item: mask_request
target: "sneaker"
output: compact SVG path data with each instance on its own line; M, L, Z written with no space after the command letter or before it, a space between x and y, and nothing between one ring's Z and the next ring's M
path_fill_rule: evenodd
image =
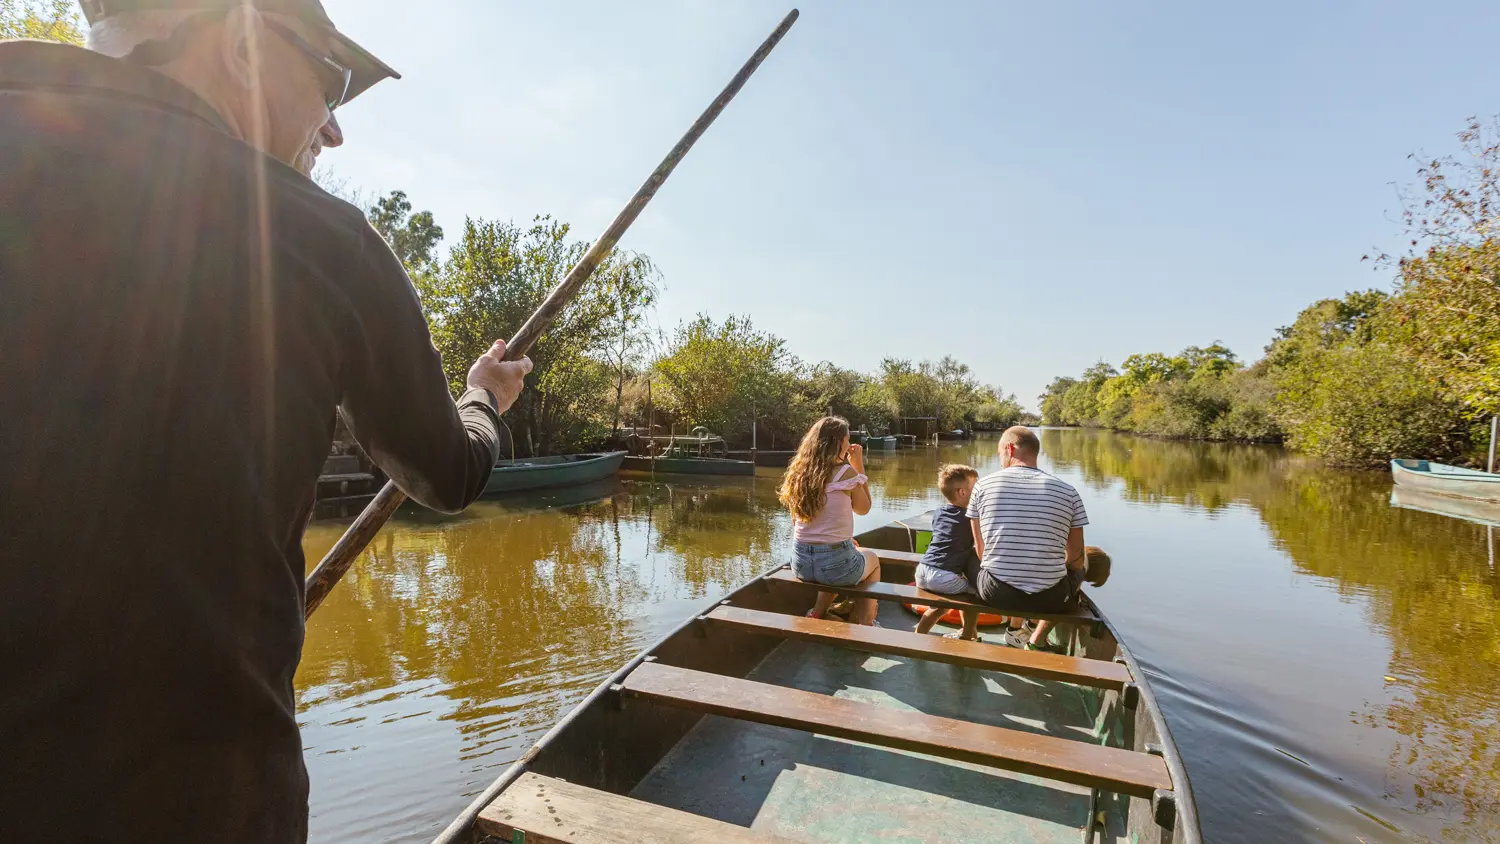
M1006 645L1023 650L1027 647L1030 633L1024 628L1011 628L1006 631L1004 639Z
M1063 655L1067 654L1067 644L1052 644L1050 639L1036 644L1028 642L1025 649L1029 650L1038 651Z

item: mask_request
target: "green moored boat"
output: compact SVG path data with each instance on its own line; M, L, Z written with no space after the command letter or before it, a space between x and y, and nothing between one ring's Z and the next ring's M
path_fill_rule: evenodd
M624 451L529 458L501 462L493 469L483 494L489 495L518 492L534 489L579 485L601 480L617 474L626 455Z
M856 540L882 557L882 582L830 591L879 600L881 628L804 617L820 587L800 581L780 562L718 601L710 602L603 682L490 786L439 836L435 844L484 841L581 843L652 841L658 844L901 841L967 844L1011 841L1201 843L1197 812L1185 769L1145 675L1113 626L1087 596L1077 612L1050 616L1014 613L1054 621L1063 654L1009 648L988 631L979 643L915 634L900 604L914 602L953 608L972 606L961 597L932 595L910 586L917 549L931 537L917 517L857 535Z
M770 468L786 468L797 453L793 450L739 450L727 452L727 456L732 459L752 461L756 466Z
M701 457L666 457L628 456L624 458L623 469L634 472L663 474L718 475L731 475L746 476L753 475L756 464L747 460Z

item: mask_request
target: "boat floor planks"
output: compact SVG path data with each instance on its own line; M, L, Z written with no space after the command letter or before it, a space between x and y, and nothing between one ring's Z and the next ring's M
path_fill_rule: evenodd
M977 764L713 715L707 716L631 791L634 797L799 840L851 844L888 840L975 844L1010 841L1077 844L1090 813L1089 788ZM911 659L888 658L814 643L785 641L747 679L891 708L1091 742L1094 721L1077 687ZM898 607L883 606L883 623L894 625L906 618Z
M623 682L623 694L692 710L829 735L1052 778L1060 781L1147 798L1158 789L1171 789L1171 780L1164 761L1148 754L1094 744L1080 737L1057 737L893 707L728 676L679 668L655 662L640 665Z
M480 815L477 826L487 834L514 841L516 829L525 833L526 844L696 844L708 841L730 844L792 844L788 839L757 833L731 824L538 775L528 772Z

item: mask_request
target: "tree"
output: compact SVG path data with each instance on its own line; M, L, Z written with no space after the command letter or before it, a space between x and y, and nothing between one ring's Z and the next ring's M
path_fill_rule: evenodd
M1277 401L1290 446L1340 465L1380 467L1392 458L1418 455L1432 459L1450 459L1463 454L1469 444L1460 406L1441 392L1437 385L1407 364L1399 351L1390 344L1378 341L1367 344L1347 343L1309 358L1306 365L1281 371Z
M511 338L587 248L585 243L568 241L569 226L542 215L526 230L508 222L467 219L462 238L439 269L415 277L436 346L444 360L445 371L455 392L462 389L469 364L498 338ZM529 453L551 453L556 449L576 447L601 438L606 431L610 375L604 357L609 336L608 322L613 309L604 280L596 273L528 352L535 364L530 384L507 416L513 420L517 448L524 443ZM608 265L602 278L611 277Z
M83 46L84 38L80 20L72 2L68 0L0 0L0 40L17 39L37 39Z
M383 237L413 277L432 272L438 264L435 252L437 245L444 237L443 229L437 225L431 211L412 212L413 207L405 192L397 190L376 201L366 212L371 224Z
M1189 346L1178 356L1184 361L1190 378L1222 378L1240 369L1238 357L1227 347L1216 341L1208 347Z
M1063 399L1068 391L1080 383L1078 379L1062 376L1053 379L1039 398L1043 423L1049 425L1076 425L1081 421L1069 415Z
M902 417L933 416L941 399L940 385L932 373L933 366L926 362L919 366L905 359L884 358L880 363L879 381L884 395L885 410L894 428Z
M1276 337L1265 351L1265 364L1273 369L1283 369L1299 365L1304 358L1350 343L1361 345L1371 342L1377 334L1375 318L1387 304L1389 295L1374 289L1347 293L1340 299L1322 299L1301 311L1292 325L1278 328Z
M658 295L656 280L659 274L648 258L642 255L619 252L610 256L596 272L604 286L609 309L606 321L609 337L607 354L615 379L615 407L611 429L613 438L618 439L625 386L632 369L640 362L652 339L647 329L646 318Z
M858 409L854 398L865 381L865 377L851 369L845 369L825 360L815 365L807 374L802 386L803 392L814 405L848 420L857 425L865 420L856 419Z
M726 437L748 438L753 414L772 435L799 436L820 412L798 389L800 363L786 351L783 339L756 330L748 317L729 316L722 324L703 314L677 328L665 355L653 365L664 385L663 405L682 426L704 426Z
M1418 163L1419 189L1404 189L1402 219L1409 241L1409 251L1398 259L1383 254L1376 257L1378 265L1395 268L1399 275L1396 292L1388 307L1390 339L1472 418L1500 414L1500 122L1486 125L1472 116L1457 137L1464 157L1410 158Z
M1013 394L1005 395L997 387L983 387L978 391L980 399L973 412L973 421L986 424L986 426L998 429L1008 428L1013 425L1022 424L1028 416Z

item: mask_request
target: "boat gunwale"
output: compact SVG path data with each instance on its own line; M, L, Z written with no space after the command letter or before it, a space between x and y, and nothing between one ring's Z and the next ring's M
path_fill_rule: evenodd
M1131 673L1140 696L1140 705L1144 706L1150 717L1162 749L1162 755L1172 779L1178 814L1176 823L1183 825L1183 844L1201 844L1202 840L1200 823L1196 808L1196 801L1184 763L1147 676L1116 627L1093 599L1085 593L1083 598L1114 639L1118 650L1116 661L1122 660Z
M776 564L747 581L705 602L677 625L652 642L605 679L558 721L477 797L433 840L432 844L460 844L461 836L472 832L474 825L485 806L492 802L522 774L529 770L532 761L589 708L595 705L632 671L679 634L690 633L700 617L735 595L764 581L768 575L782 569L783 563Z
M575 705L471 802L430 844L460 844L472 833L483 809L493 802L523 774L529 771L533 761L590 708L596 705L632 672L679 634L690 635L701 617L737 594L761 584L772 587L769 577L785 568L785 563L775 562L771 566L747 581L706 601L674 627L652 642L602 681L583 699ZM1174 827L1181 826L1182 844L1202 844L1201 830L1190 781L1176 744L1147 677L1117 629L1089 594L1082 597L1101 624L1108 630L1117 647L1117 661L1122 658L1133 676L1140 695L1140 705L1145 707L1162 748L1162 755L1172 779L1177 811ZM863 532L867 533L885 527L900 526L901 518Z
M1392 459L1391 464L1393 473L1407 473L1421 477L1452 479L1490 483L1500 483L1500 474L1494 474L1480 470L1440 463L1423 459ZM1408 463L1426 463L1429 468L1418 468L1406 465ZM1449 471L1434 471L1431 466L1440 466Z

